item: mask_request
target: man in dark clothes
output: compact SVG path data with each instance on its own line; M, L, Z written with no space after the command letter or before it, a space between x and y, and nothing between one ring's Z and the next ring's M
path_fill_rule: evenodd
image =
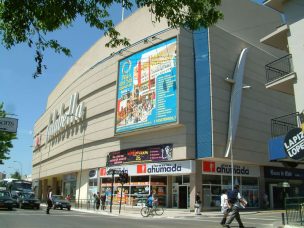
M225 225L222 226L230 228L230 225L234 219L235 218L239 224L239 226L240 228L244 228L244 226L241 220L239 212L239 208L241 207L240 203L242 203L242 199L241 195L239 191L239 185L235 185L233 190L236 194L236 200L233 202L229 202L231 205L231 214L228 220ZM228 194L228 201L232 200L230 199L229 198L229 192Z

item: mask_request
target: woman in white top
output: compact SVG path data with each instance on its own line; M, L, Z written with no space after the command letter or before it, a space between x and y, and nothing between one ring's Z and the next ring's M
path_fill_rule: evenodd
M223 213L223 217L221 223L219 224L224 225L226 222L226 220L229 213L229 207L230 209L229 205L228 200L227 190L225 188L222 192L221 199L221 212Z

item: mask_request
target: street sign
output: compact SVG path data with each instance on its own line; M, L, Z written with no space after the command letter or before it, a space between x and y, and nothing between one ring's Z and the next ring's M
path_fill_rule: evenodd
M12 133L16 133L17 131L18 123L18 119L6 117L1 117L0 120L0 131L10 132Z
M110 169L107 171L107 175L119 175L121 172L121 170L115 169Z

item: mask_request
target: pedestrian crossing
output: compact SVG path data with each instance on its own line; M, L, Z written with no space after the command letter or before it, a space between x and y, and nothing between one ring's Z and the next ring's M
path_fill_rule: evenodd
M214 224L214 226L219 225L221 218L220 214L203 214L199 216L191 215L180 215L172 213L165 213L161 216L155 216L143 217L139 214L126 214L120 215L116 213L110 214L94 213L90 213L81 211L73 210L69 211L65 210L51 210L49 215L47 215L45 210L41 209L39 210L31 210L15 209L11 211L0 210L0 216L15 216L16 214L20 216L41 216L64 217L82 217L86 218L90 217L99 218L111 216L119 217L119 218L131 220L162 221L176 221L190 221L198 224L205 223L203 222ZM277 224L281 223L279 214L264 213L255 213L253 214L245 214L241 215L242 220L246 227L247 228L258 228L263 227L268 228L277 227L272 224ZM238 225L234 220L233 225Z

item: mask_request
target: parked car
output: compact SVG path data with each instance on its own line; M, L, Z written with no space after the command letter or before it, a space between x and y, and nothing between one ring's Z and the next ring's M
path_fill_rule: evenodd
M11 197L13 200L13 207L15 208L19 208L20 197L20 193L18 192L19 193L15 192L11 192Z
M66 208L68 210L72 209L71 208L71 205L69 201L68 201L61 195L52 195L53 209L61 208L59 209L63 210L61 209Z
M13 208L13 199L12 199L10 194L9 191L4 190L0 190L0 208L6 208L10 210L14 209Z
M13 201L13 206L14 208L18 208L19 206L19 201L17 197L18 196L14 196L12 195L11 197Z
M40 200L36 198L34 193L22 193L19 198L19 208L25 208L40 209Z

